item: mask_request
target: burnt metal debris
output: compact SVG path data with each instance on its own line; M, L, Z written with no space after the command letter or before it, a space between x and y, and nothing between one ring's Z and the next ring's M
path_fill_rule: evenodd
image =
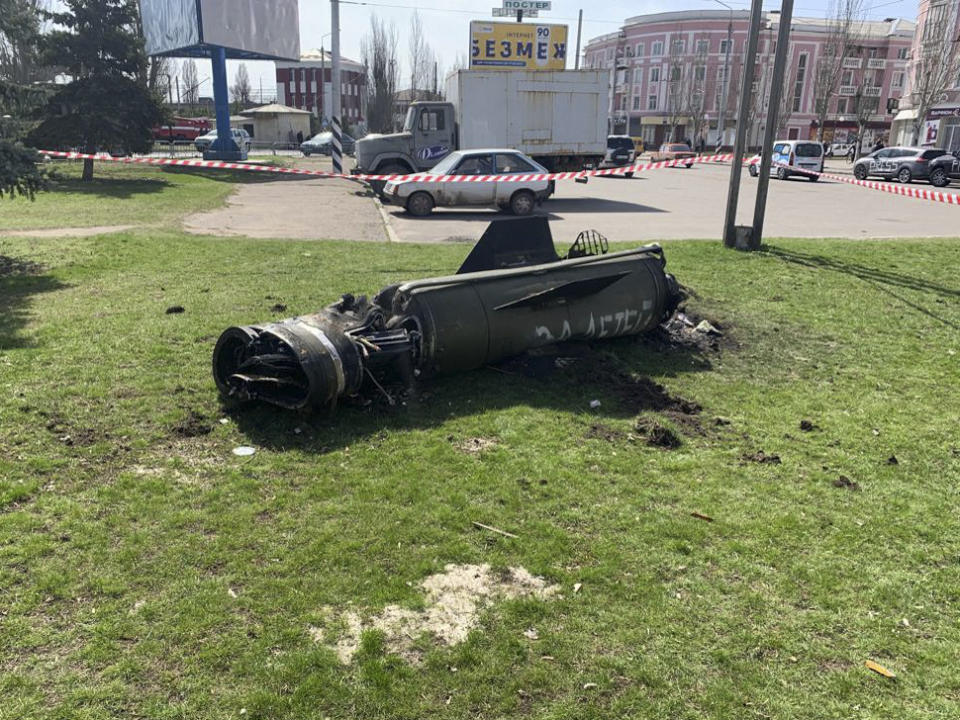
M673 312L680 298L678 284L665 270L665 258L658 244L609 254L606 238L594 231L582 232L565 256L559 258L545 217L497 220L490 225L455 275L410 281L385 287L370 301L365 296L343 295L339 301L316 313L268 324L232 327L221 334L213 354L213 374L220 393L243 400L260 400L291 409L334 407L340 398L358 394L366 381L380 388L379 378L412 382L414 377L471 370L544 346L570 340L595 340L642 333L655 328Z

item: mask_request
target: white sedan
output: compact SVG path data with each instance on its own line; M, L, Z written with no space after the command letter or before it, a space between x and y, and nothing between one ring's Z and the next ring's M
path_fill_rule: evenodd
M554 181L521 178L516 180L499 179L500 176L520 176L545 174L549 171L524 154L510 149L454 151L423 175L475 175L498 176L498 179L479 181L443 181L409 180L388 181L384 187L383 196L390 203L404 206L409 213L415 216L426 216L437 206L496 206L509 209L516 215L529 215L538 203L554 192Z

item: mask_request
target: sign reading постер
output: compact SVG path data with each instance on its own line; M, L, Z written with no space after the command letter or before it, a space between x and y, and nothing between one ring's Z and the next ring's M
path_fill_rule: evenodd
M471 46L470 67L533 70L565 70L566 63L567 25L554 25L474 21L470 23Z

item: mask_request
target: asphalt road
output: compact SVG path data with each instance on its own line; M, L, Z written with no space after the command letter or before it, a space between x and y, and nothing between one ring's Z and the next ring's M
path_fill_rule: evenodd
M554 239L561 244L573 241L580 230L595 229L614 241L644 242L671 239L719 239L723 222L730 166L723 165L657 170L630 178L593 178L585 185L567 181L558 182L557 193L538 210L550 218ZM764 237L900 238L907 237L957 236L960 225L960 207L902 197L825 179L815 183L799 177L781 181L770 178ZM496 210L463 208L435 210L428 218L413 218L398 207L385 207L395 238L405 242L476 241L491 220L503 215ZM757 182L744 171L741 186L738 223L751 225ZM849 165L842 160L828 164L827 171L838 170L849 173ZM960 192L959 186L950 186L949 192ZM932 187L923 182L918 187Z

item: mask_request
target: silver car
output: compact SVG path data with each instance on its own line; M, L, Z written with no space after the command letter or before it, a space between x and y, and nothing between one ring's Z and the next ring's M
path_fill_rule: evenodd
M383 198L389 203L404 206L409 213L415 216L427 216L436 206L496 206L509 209L516 215L529 215L537 204L554 192L553 180L520 180L464 181L441 182L410 180L388 181L383 189ZM550 172L525 154L509 149L484 149L453 152L423 174L438 175L492 175L496 176L542 174Z
M249 152L251 144L251 137L245 129L231 128L231 134L235 142L240 149L244 151ZM217 131L218 130L214 129L196 138L194 142L195 147L198 152L205 152L218 136Z
M856 179L863 180L870 176L880 176L887 180L895 178L899 182L904 184L917 180L929 178L931 161L945 154L946 150L912 147L888 147L876 151L858 160L853 168Z

